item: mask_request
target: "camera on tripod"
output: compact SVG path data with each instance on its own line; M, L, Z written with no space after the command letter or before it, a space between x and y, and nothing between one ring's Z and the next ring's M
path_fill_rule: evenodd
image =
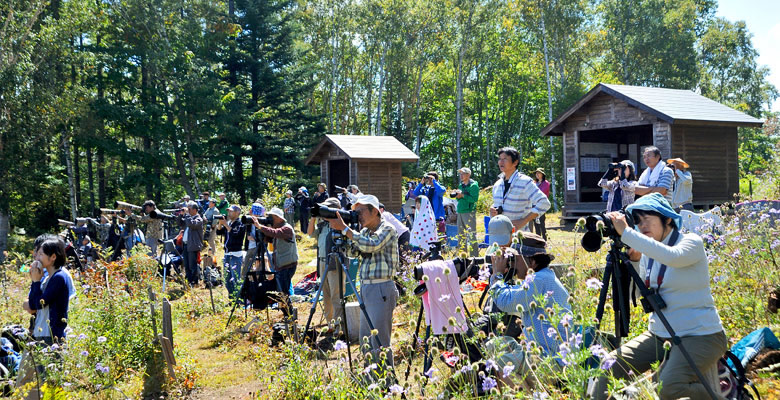
M159 219L171 221L176 219L177 218L175 215L167 214L164 213L155 209L149 212L150 217L155 219Z
M313 208L311 210L311 215L315 217L319 217L325 219L332 219L337 218L337 215L341 215L342 219L346 225L354 225L359 222L357 213L354 211L350 211L327 207L319 204L315 203Z
M268 226L272 226L273 224L273 219L270 217L264 217L256 216L257 221L262 225ZM242 215L240 218L241 223L245 225L253 225L254 223L252 217L253 216ZM221 217L224 218L224 216Z
M587 252L598 252L604 241L604 237L608 237L615 241L620 241L619 235L615 229L613 224L609 217L604 212L591 215L585 218L585 232L581 240L581 245ZM625 215L628 226L633 228L634 224L632 214L624 212L624 209L617 211Z

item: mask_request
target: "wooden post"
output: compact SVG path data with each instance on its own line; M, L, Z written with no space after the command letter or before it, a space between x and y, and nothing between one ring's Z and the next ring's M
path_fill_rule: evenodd
M162 335L169 340L172 347L174 343L172 329L171 306L167 299L163 299L162 306Z
M173 352L173 346L171 342L168 338L161 334L157 336L157 338L161 345L163 354L166 364L168 368L168 372L171 379L176 379L175 374L174 368L173 368L176 364L175 358Z
M153 290L151 286L148 286L148 292L150 301L151 317L154 336L157 337L156 317L155 306L156 297Z

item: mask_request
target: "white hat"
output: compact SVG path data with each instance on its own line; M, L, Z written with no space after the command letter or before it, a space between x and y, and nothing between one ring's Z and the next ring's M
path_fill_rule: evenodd
M267 212L268 215L274 215L282 219L284 219L284 214L282 210L277 207L273 207L270 211Z
M355 205L359 204L370 205L374 207L374 208L378 210L379 208L379 201L376 196L372 195L369 195L363 194L359 196L358 195Z

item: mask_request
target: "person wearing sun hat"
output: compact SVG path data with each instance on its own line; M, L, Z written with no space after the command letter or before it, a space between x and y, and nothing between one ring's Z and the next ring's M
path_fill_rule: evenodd
M345 224L340 214L337 214L335 219L328 219L331 229L340 231L350 240L346 255L362 258L359 270L359 276L361 281L360 296L366 311L378 335L372 335L368 322L361 313L360 332L361 344L364 337L369 338L369 345L361 347L361 351L371 351L373 363L381 364L379 357L380 348L387 349L386 353L387 366L393 367L393 358L390 342L392 327L393 311L396 307L399 294L393 278L399 268L398 243L395 228L381 217L379 202L376 196L364 194L357 197L353 209L357 214L362 229L358 233Z
M675 158L667 160L667 164L674 172L674 180L671 205L678 213L683 209L690 211L694 210L692 203L692 188L693 182L691 173L687 170L690 165L680 158Z
M707 376L713 370L717 371L717 363L728 347L728 341L711 293L708 260L702 238L692 233L679 233L682 217L676 213L660 193L652 193L641 198L626 208L626 213L631 214L635 223L634 227L629 227L625 215L619 212L609 212L607 216L624 243L642 254L637 268L640 278L661 297L666 305L662 312L679 340L684 346L698 369ZM648 317L648 326L647 330L611 353L608 357L617 361L609 370L614 377L626 379L633 374L641 377L655 362L664 360L657 372L657 379L661 387L659 395L661 399L689 398L694 399L710 398L704 384L717 386L717 381L701 383L671 335L656 313L652 312ZM592 397L599 399L607 398L607 376L598 379Z
M317 268L318 274L322 288L323 304L323 311L326 321L329 325L329 333L331 323L336 321L343 316L343 308L341 304L341 293L338 288L346 288L345 274L340 274L338 268L340 268L337 257L327 258L334 246L331 233L332 231L328 222L321 218L312 216L309 222L308 227L307 235L317 240L318 245L317 250L317 254L318 264ZM320 207L326 207L339 210L341 206L339 199L335 198L328 198L319 204ZM325 277L325 272L326 266L330 260L330 270ZM339 277L341 277L341 286L339 286Z
M290 305L288 296L293 294L292 289L292 278L296 272L298 261L298 254L295 234L293 226L286 221L284 217L284 213L279 207L274 207L266 213L272 220L272 225L271 227L260 224L255 215L252 215L253 225L258 230L268 239L272 241L274 251L272 257L272 262L279 292L283 294L287 300L285 302L289 307L282 310L287 316L290 311Z

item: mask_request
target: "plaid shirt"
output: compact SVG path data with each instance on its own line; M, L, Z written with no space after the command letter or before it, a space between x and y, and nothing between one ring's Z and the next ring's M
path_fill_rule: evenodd
M383 219L376 230L372 231L367 228L363 228L358 235L353 235L350 246L347 252L350 257L362 256L362 261L359 270L361 280L372 279L390 279L398 269L400 264L399 262L398 245L395 228Z
M147 215L145 215L140 218L140 222L146 223L146 230L145 237L150 238L155 240L162 239L163 235L163 222L161 219L153 218ZM160 213L159 209L157 212Z
M510 187L504 197L504 178L503 174L493 186L493 207L497 208L502 205L504 214L511 220L521 220L531 213L535 213L541 216L549 209L551 205L548 199L532 179L516 170L509 180Z

